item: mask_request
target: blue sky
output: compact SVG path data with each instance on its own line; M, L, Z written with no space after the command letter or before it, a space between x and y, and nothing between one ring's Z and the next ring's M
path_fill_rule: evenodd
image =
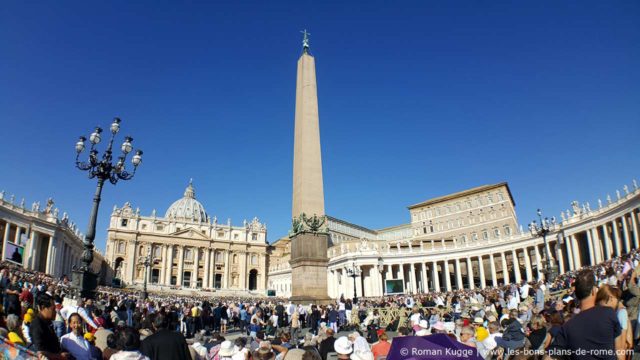
M51 197L85 232L95 183L74 167L74 143L79 135L87 135L97 125L107 128L113 116L122 117L122 133L134 136L134 145L145 151L144 162L134 180L105 186L97 233L97 247L104 249L109 216L113 205L130 201L148 215L155 207L161 215L181 195L192 177L198 197L211 215L237 224L256 215L268 224L270 241L286 234L290 224L296 61L301 51L301 29L311 32L311 50L316 58L327 213L367 227L380 228L409 222L407 206L433 197L488 183L508 181L515 197L520 223L527 224L540 206L547 214L556 216L574 200L595 202L639 176L638 137L640 130L640 3L636 1L423 1L167 2L5 1L0 9L0 188L30 203Z

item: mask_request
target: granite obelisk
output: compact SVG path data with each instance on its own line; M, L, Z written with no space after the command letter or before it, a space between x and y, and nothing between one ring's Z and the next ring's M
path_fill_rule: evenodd
M314 57L309 54L308 33L304 30L303 51L297 63L297 74L295 120L292 211L293 223L291 237L292 301L308 303L308 302L323 303L328 301L327 290L327 259L328 236L323 226L325 221L323 183L316 78Z

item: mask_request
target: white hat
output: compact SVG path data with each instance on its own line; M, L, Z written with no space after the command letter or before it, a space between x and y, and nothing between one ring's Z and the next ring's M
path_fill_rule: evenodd
M236 352L236 350L233 342L226 340L221 343L219 353L218 351L219 356L229 357L234 355Z
M484 322L482 318L480 317L475 317L473 322L476 324L483 324Z
M345 336L343 336L334 341L334 347L335 351L339 354L350 354L352 351L352 345L348 338Z
M419 323L419 327L424 328L422 329L427 329L429 328L429 324L428 324L427 320L420 320Z

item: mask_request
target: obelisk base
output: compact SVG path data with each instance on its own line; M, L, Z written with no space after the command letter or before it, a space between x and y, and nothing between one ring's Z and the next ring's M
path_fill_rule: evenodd
M292 271L292 295L289 299L294 303L310 304L308 303L319 305L328 304L332 302L328 295L327 288L327 270L328 260L327 256L328 238L328 234L324 233L300 233L291 237L291 258L290 263Z

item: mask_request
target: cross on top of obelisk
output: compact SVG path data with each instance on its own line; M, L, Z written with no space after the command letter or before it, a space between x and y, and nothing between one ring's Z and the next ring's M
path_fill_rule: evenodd
M308 33L306 29L302 30L304 31L300 31L303 35L303 42L302 40L303 48L303 53L307 54L309 51L309 40L308 36L312 34Z

